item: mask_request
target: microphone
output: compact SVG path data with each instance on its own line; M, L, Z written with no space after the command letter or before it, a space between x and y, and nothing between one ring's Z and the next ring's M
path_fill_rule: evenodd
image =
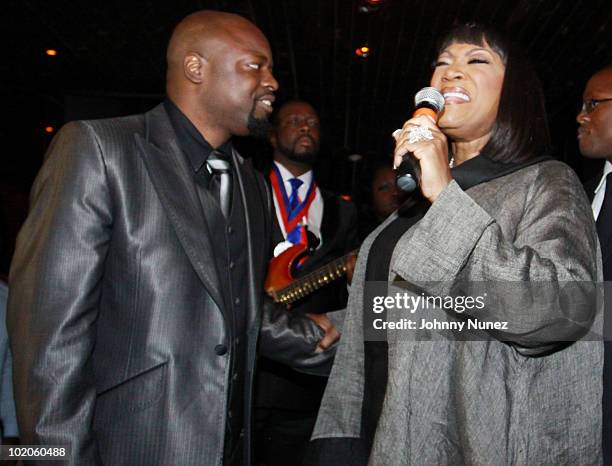
M444 104L444 98L440 92L435 88L431 87L425 87L416 94L414 99L415 105L415 110L413 113L413 117L421 115L426 115L431 116L436 121L437 115L443 110ZM402 157L402 161L397 170L396 184L400 190L407 192L412 192L418 187L420 174L420 167L410 151Z

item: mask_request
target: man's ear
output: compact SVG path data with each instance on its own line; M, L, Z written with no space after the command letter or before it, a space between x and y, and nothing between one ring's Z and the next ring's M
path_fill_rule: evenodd
M194 83L198 84L203 82L203 69L206 63L206 59L197 53L195 52L190 52L185 56L183 64L184 73L188 80Z

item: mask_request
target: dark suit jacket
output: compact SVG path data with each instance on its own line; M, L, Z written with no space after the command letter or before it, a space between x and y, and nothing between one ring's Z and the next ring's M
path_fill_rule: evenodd
M603 410L602 423L603 429L602 436L603 446L604 464L612 466L612 345L610 341L604 341L603 397L602 404ZM601 244L604 282L612 281L612 238L610 238L607 244ZM612 335L612 298L610 295L612 290L612 286L605 284L606 296L606 303L604 317L604 338L610 338ZM597 176L586 182L584 186L588 197L591 203L594 197L594 192L604 172L600 172Z
M605 281L612 281L612 238L610 238L607 244L601 244L602 255L603 271ZM591 179L584 184L585 189L590 202L592 202L594 197L594 190L598 185L601 179L603 172L599 172L597 176Z
M294 370L286 365L264 358L260 363L258 371L256 405L265 408L277 408L310 411L317 411L325 386L326 378L304 374ZM358 246L357 213L354 204L329 191L321 189L324 207L321 228L323 243L306 261L300 269L299 276L305 275L346 254ZM291 315L309 312L316 313L324 313L345 308L348 296L346 279L340 279L292 305ZM273 221L273 245L284 240L278 221Z
M232 368L232 319L224 303L214 258L191 169L180 150L163 105L145 114L113 119L68 123L55 138L33 188L30 214L20 233L11 270L8 321L14 361L14 383L22 443L72 446L71 464L182 465L221 464L223 454L229 382ZM250 397L260 319L260 299L268 251L271 202L263 179L252 170L250 163L234 153L248 236L249 291L246 366L232 369L245 372L247 404ZM320 332L306 342L313 348ZM247 415L245 439L250 440Z

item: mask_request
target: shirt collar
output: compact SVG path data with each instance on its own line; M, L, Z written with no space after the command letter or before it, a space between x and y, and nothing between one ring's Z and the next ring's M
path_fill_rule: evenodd
M603 174L595 190L594 191L595 194L601 189L605 181L608 174L612 172L612 163L609 161L607 159L604 165Z
M215 150L202 135L182 111L171 101L169 97L165 98L164 105L169 117L172 126L176 133L179 147L186 156L191 166L196 174L202 168L211 152ZM230 139L221 145L217 150L227 155L231 164L232 145Z
M300 176L296 177L287 169L283 165L276 161L273 161L278 168L284 183L288 183L290 179L294 178L298 178L302 181L304 186L308 187L311 183L313 178L313 172L314 171L310 170Z

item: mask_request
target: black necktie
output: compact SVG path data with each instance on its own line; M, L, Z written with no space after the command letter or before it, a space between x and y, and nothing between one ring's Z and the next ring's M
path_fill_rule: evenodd
M606 187L604 199L596 222L597 231L603 252L612 233L612 172L606 176Z
M212 178L210 186L211 191L217 200L225 218L228 219L230 211L231 199L231 173L230 164L225 155L218 151L212 151L207 159L207 165L213 177Z

